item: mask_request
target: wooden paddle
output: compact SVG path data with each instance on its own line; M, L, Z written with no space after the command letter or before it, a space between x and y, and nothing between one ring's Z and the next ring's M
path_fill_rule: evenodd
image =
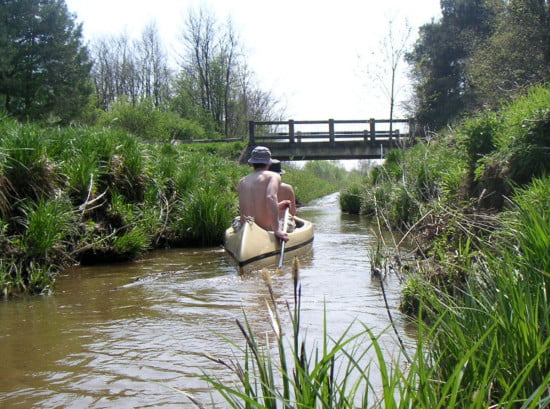
M287 243L283 240L281 240L281 249L278 267L277 266L277 270L281 270L283 262L284 258L285 244ZM288 206L285 210L283 222L283 232L285 233L287 232L287 228L289 211L289 207Z

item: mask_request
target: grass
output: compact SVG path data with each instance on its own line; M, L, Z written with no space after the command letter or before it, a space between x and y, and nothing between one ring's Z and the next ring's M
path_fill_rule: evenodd
M216 375L205 374L205 378L231 408L418 408L433 409L542 408L550 406L550 303L548 297L550 281L550 182L550 178L534 179L531 186L517 190L509 211L500 216L500 228L484 240L478 237L462 243L456 256L448 259L447 267L458 271L469 270L465 285L451 295L416 275L418 290L425 296L420 300L416 324L418 333L415 351L411 358L405 350L396 356L388 356L380 341L381 334L375 334L363 325L361 331L352 334L349 328L336 338L328 337L328 322L323 321L324 332L321 340L309 340L301 328L301 289L297 264L293 264L293 298L282 309L273 297L268 270L264 270L270 297L266 303L272 330L265 338L256 335L245 315L237 324L243 336L244 346L229 344L239 349L240 361L207 357L235 375L235 383L220 380ZM457 215L456 223L463 223Z
M40 282L44 283L44 289L51 288L55 273L68 264L117 261L133 259L154 248L164 246L217 246L222 243L224 230L237 213L236 186L240 178L249 172L250 168L239 164L237 159L244 146L242 142L228 143L186 144L166 143L167 134L160 136L157 143L145 142L128 133L124 126L111 128L61 127L36 124L21 124L5 117L0 119L0 250L4 264L0 269L0 291L8 295L23 292L41 293ZM298 196L304 201L338 190L333 183L317 177L314 173L292 170L301 192ZM130 110L128 121L131 125L136 113L129 107L123 107ZM159 121L170 119L157 112ZM154 135L154 128L148 128L147 132ZM167 124L169 127L187 124ZM307 189L308 184L318 189Z

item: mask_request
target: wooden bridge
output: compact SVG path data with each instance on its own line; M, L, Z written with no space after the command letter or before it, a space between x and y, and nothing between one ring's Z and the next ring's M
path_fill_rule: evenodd
M371 119L365 120L338 120L331 119L324 121L249 121L249 142L247 148L241 156L241 162L246 162L252 149L256 146L260 145L268 147L271 151L273 157L282 160L330 160L353 159L378 159L383 158L386 152L394 148L407 146L414 143L415 133L414 121L406 119L382 120Z

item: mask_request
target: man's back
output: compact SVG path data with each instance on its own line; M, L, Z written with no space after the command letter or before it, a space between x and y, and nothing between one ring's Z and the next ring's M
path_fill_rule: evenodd
M273 212L273 205L275 202L275 214L277 211L276 205L277 201L277 193L280 183L280 176L276 173L266 170L257 170L252 173L242 178L238 185L240 212L242 217L246 216L253 217L256 223L261 227L268 230L277 230L277 224L274 225Z

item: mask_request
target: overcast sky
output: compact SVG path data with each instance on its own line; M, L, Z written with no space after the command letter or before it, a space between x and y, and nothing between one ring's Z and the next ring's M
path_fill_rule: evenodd
M246 51L248 65L258 79L263 90L271 91L285 109L287 119L304 120L389 118L389 103L380 90L380 85L370 79L366 72L367 66L372 66L380 59L381 51L380 41L388 34L388 20L402 26L406 18L412 29L412 39L417 39L417 27L440 17L440 0L340 0L336 1L294 0L265 1L261 0L212 0L208 1L186 0L65 0L70 11L75 13L78 21L83 23L85 39L91 39L111 34L119 35L126 30L131 37L138 38L146 25L151 22L156 23L168 52L175 53L188 11L202 7L214 12L221 23L229 17ZM401 78L400 84L405 85L406 78ZM401 100L405 97L401 91Z

